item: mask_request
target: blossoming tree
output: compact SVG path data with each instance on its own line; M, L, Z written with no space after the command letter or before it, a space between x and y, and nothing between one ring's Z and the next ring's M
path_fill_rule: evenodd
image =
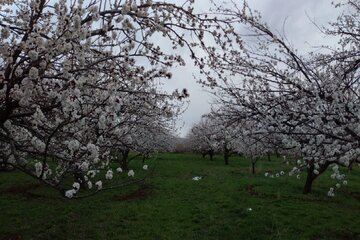
M322 48L320 52L301 55L287 41L285 37L274 32L262 20L259 14L251 10L245 1L242 7L236 5L226 6L217 6L216 11L226 16L227 21L234 24L223 38L237 40L221 49L211 47L208 62L211 70L203 72L208 75L204 84L215 89L220 100L232 110L228 112L234 119L242 117L244 109L248 118L261 124L264 133L281 135L282 140L285 148L300 152L303 160L293 171L297 172L303 170L307 171L307 177L303 192L308 194L311 190L312 182L331 165L334 172L332 177L339 181L339 186L344 180L344 175L339 173L339 165L349 166L359 161L360 152L359 141L360 132L359 103L359 47L358 30L360 2L356 0L344 3L349 9L338 17L336 21L323 31L340 39L338 46L334 48L330 47ZM332 187L329 192L329 197L335 193ZM337 7L343 6L338 3Z
M207 154L208 156L209 154L210 160L213 160L213 154L219 150L219 145L215 138L215 135L211 126L210 120L206 118L202 118L200 122L196 124L192 127L191 131L187 137L189 140L192 147L196 152L200 152L204 158Z
M63 192L62 182L69 174L75 176L74 188L66 192L66 196L71 197L78 192L80 184L86 182L85 173L92 175L101 167L106 169L111 149L118 147L119 141L129 133L126 129L139 127L139 123L147 117L175 114L177 110L172 108L174 103L187 96L187 92L162 93L158 91L155 80L162 78L171 78L170 67L176 64L185 64L181 56L176 54L176 48L185 47L197 65L203 64L194 51L197 46L203 46L203 37L205 24L213 22L193 13L192 1L187 1L181 5L145 0L133 1L71 0L49 1L11 0L0 1L0 166L12 166ZM105 178L111 179L113 171L109 168ZM171 49L159 45L160 37ZM102 181L95 183L98 189L102 189ZM186 39L185 33L191 33L194 37ZM135 172L131 171L128 176L133 176ZM89 188L94 184L88 182Z
M198 151L204 155L209 153L211 161L215 152L222 152L223 154L225 164L228 165L229 163L229 158L234 150L235 144L236 146L238 128L235 128L229 125L225 120L223 115L213 111L210 113L203 116L200 122L191 129L191 133L188 137L196 151Z

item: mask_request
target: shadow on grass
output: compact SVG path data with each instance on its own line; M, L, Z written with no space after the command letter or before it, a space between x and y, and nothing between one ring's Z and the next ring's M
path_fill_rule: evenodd
M36 193L32 192L35 191L39 189L42 185L43 184L37 183L27 183L27 184L11 186L2 190L0 190L0 195L5 194L14 196L18 196L26 198L27 200L46 199L59 200L63 200L61 197L51 196L43 194Z
M113 199L115 201L124 201L141 200L145 200L151 197L153 192L153 189L151 185L147 184L141 184L138 189L126 195L122 196L114 196Z
M258 198L269 199L277 199L284 198L287 200L298 200L306 202L323 202L327 203L332 202L339 202L339 200L337 199L332 199L322 196L323 195L307 194L294 196L292 195L286 195L282 196L278 193L271 193L263 192L256 190L256 185L253 185L249 184L251 185L247 185L242 189L238 189L241 191L243 190L248 193L252 196L254 196ZM358 196L360 197L360 193Z
M21 239L21 235L15 234L8 234L10 235L6 235L1 238L0 239L1 240L19 240Z

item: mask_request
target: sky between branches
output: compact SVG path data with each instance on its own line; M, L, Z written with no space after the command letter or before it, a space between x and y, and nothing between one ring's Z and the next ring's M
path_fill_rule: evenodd
M301 53L306 53L310 51L316 51L318 46L323 45L328 45L332 46L336 44L336 40L324 36L317 27L326 26L329 21L334 21L339 14L340 10L333 7L330 0L247 0L250 7L257 10L261 13L263 19L273 31L286 36L289 42ZM178 89L188 88L190 95L190 101L186 110L180 117L177 123L178 133L181 137L185 137L192 126L200 120L202 115L208 113L211 108L212 96L203 88L197 83L193 76L198 74L194 66L189 63L184 67L177 67L173 69L173 79L164 82L163 88L168 91ZM195 9L198 11L206 11L210 5L210 0L195 0ZM236 3L242 4L241 0L235 0ZM220 3L222 1L215 1Z

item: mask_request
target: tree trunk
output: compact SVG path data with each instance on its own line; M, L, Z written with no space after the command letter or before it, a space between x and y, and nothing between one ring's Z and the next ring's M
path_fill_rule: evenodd
M210 161L213 161L213 158L214 150L211 150L209 151Z
M0 166L0 172L7 172L14 171L15 169L12 165L5 163L1 163Z
M275 151L276 157L279 158L280 158L280 154L278 148L276 148Z
M255 174L255 167L256 161L252 160L251 162L252 168L252 174Z
M87 185L84 183L86 183L83 171L78 167L75 167L74 172L74 181L79 183L82 189L85 189Z
M143 155L142 162L143 166L145 164L145 160L149 158L150 154L149 152L145 152Z
M229 157L226 153L224 156L225 165L229 165Z
M129 166L128 168L128 158L130 150L131 149L126 149L121 151L122 155L121 163L121 167L124 171L128 170Z
M310 167L307 171L307 176L303 191L303 194L306 194L311 193L312 188L312 184L315 178L313 172L313 167Z
M229 161L230 151L227 147L225 143L224 145L224 157L225 165L229 165Z
M325 162L325 164L320 166L319 170L318 168L319 174L314 174L314 168L315 170L313 163L311 163L310 168L307 168L307 178L304 186L303 193L306 194L311 193L312 188L312 184L315 179L327 169L327 167L332 163L328 162Z
M271 160L271 153L269 152L267 152L267 156L269 163Z
M348 172L352 171L353 167L353 165L354 161L351 161L347 169Z

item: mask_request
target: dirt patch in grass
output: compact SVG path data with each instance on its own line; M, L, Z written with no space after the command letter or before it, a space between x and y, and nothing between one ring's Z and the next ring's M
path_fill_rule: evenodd
M254 189L254 185L246 185L244 189L244 190L252 195L256 194L256 191Z
M27 198L37 198L42 196L35 194L29 191L36 189L40 186L40 184L30 183L32 184L26 184L17 186L13 186L8 188L1 191L0 192L2 194L19 195L23 196Z
M39 194L33 193L32 191L40 187L41 184L37 183L28 183L30 184L26 184L14 186L7 188L1 191L0 190L0 194L5 194L19 196L24 197L28 200L33 199L45 198L49 198L50 197Z
M357 200L360 201L360 192L351 192L350 195Z
M336 238L336 239L341 240L358 240L360 236L360 235L352 232L340 232L342 233L337 233L335 234Z
M9 235L1 236L0 235L0 240L18 240L22 239L20 235L14 234L7 234Z
M250 194L250 195L255 196L262 198L266 198L264 197L270 198L274 198L278 197L274 194L271 194L259 192L255 190L255 186L253 185L246 185L244 189L244 190Z
M247 192L252 196L258 197L259 198L276 199L285 198L289 200L289 199L298 200L309 202L322 202L326 203L330 201L335 202L336 200L328 198L328 197L317 196L313 194L305 194L297 196L283 195L285 196L279 195L281 194L271 193L261 192L256 190L254 185L247 185L242 189L239 190L243 190ZM360 197L360 193L358 193L358 197Z
M153 190L151 186L147 184L142 184L138 189L126 195L122 196L114 196L113 199L115 201L125 201L140 200L144 200L149 198L152 194Z

